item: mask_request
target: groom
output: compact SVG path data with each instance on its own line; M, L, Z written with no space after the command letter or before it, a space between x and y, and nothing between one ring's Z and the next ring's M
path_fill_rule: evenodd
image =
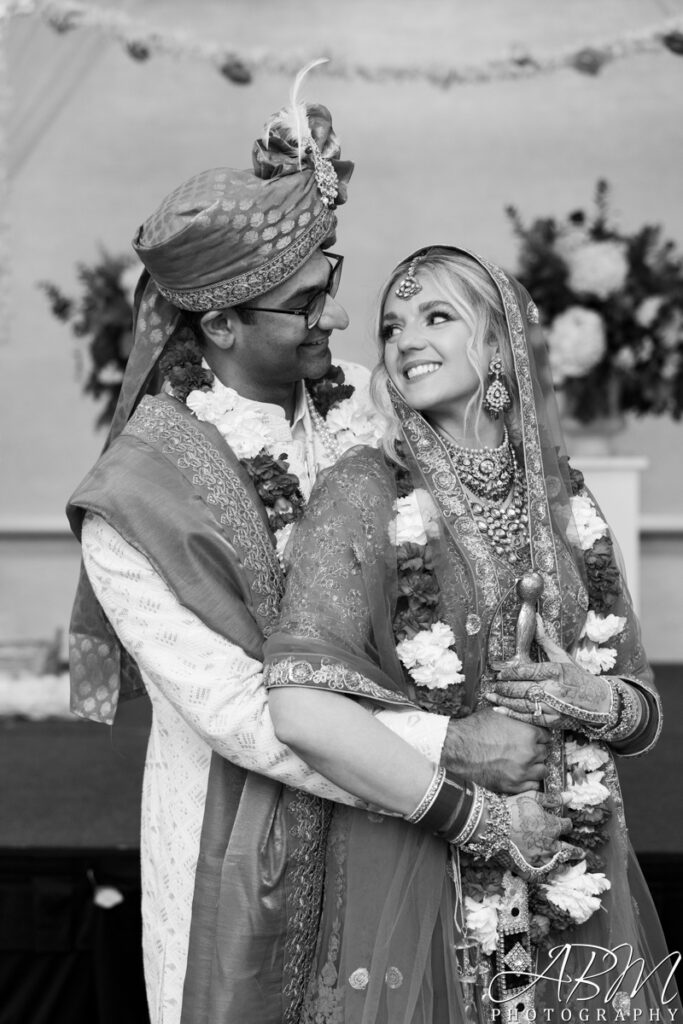
M367 396L367 372L354 365L331 371L329 336L349 323L336 297L343 259L329 252L352 165L343 163L327 110L309 106L307 127L298 145L276 124L266 140L255 143L253 171L222 168L201 173L171 193L139 230L133 245L145 267L136 295L135 340L106 450L70 500L69 518L83 546L83 568L72 621L73 710L78 714L111 724L119 699L146 690L152 700L153 718L145 769L141 838L145 972L152 1022L180 1022L191 928L202 960L201 927L213 910L211 900L192 902L198 866L232 857L241 882L235 886L234 930L239 941L240 914L255 918L263 911L266 934L278 883L264 893L264 871L248 876L260 839L285 801L285 827L304 829L320 797L351 803L353 799L314 772L274 736L261 675L261 640L274 625L283 579L271 533L280 552L318 473L348 447L371 440L377 431ZM543 774L545 733L487 711L456 722L412 710L382 711L380 721L431 759L491 788L514 793L537 786ZM243 985L258 986L260 1003L231 1007L224 1019L278 1021L296 1012L297 975L282 949L280 962L259 968ZM192 1024L214 1012L201 991L193 993ZM314 865L302 865L296 884L315 889ZM200 844L201 831L224 844L217 850ZM246 968L244 944L240 940L235 975ZM292 881L283 866L282 885Z

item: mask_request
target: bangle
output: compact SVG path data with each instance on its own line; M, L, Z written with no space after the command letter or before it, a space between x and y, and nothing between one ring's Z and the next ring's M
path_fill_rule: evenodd
M649 722L649 708L644 705L644 701L637 690L620 681L618 684L621 696L621 711L618 724L603 737L608 743L619 743L638 735L646 729ZM645 725L641 728L643 718L645 718Z
M437 767L430 783L422 799L415 809L406 819L407 822L414 824L420 822L431 807L442 785L446 773L444 767Z
M410 823L417 824L451 843L462 833L469 823L475 797L476 786L469 783L463 784L451 773L442 768L437 768L429 787L417 808L407 819Z
M502 850L508 849L511 826L511 820L506 798L483 790L486 796L487 821L483 833L463 845L464 851L483 860L488 860Z
M621 721L623 706L623 694L620 680L614 677L608 677L607 681L610 688L610 705L606 719L602 725L592 727L587 723L584 715L582 713L582 730L589 739L604 740Z
M474 787L475 793L471 811L467 820L461 832L453 842L457 845L462 845L468 843L479 827L483 814L486 792L482 787L475 784Z

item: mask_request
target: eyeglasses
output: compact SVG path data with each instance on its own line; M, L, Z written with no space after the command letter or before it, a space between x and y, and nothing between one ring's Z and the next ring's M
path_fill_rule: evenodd
M237 309L246 311L265 312L288 315L304 316L307 329L312 329L319 321L323 313L327 297L334 297L337 293L341 277L344 257L330 252L324 252L325 257L336 261L331 268L329 277L326 287L322 290L315 293L305 307L288 309L281 309L259 306L239 305Z

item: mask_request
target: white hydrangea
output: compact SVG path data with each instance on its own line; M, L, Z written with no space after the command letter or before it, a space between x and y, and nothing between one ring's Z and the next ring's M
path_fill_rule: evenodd
M597 540L606 535L608 531L607 523L599 516L593 503L588 497L580 495L571 496L570 503L573 522L569 524L567 531L568 536L573 543L578 543L582 550L589 550Z
M572 249L565 257L569 272L568 284L571 289L578 293L590 293L604 300L623 287L626 281L629 267L626 244L613 240L594 241L590 240Z
M484 895L482 902L476 900L469 896L465 896L465 906L466 928L469 937L479 945L484 954L488 955L496 951L498 936L498 912L501 902L501 896L496 894Z
M567 788L562 794L563 803L569 808L575 810L580 810L586 807L598 806L608 799L609 791L602 782L603 772L595 770L587 773L581 781L575 781L570 777L567 783Z
M549 901L570 914L574 922L578 924L585 923L602 905L598 895L610 889L611 884L603 873L587 873L585 860L556 870L551 880L543 885Z
M593 610L589 610L580 637L587 636L589 640L597 644L601 644L606 642L623 631L627 618L610 614L606 616L597 615Z
M581 744L574 740L566 740L565 745L565 758L567 765L579 768L587 772L592 772L599 768L609 760L609 756L607 752L595 743Z
M649 328L655 320L664 301L664 297L660 295L647 296L648 297L641 302L635 311L634 318L638 324L644 328Z
M605 328L601 316L593 310L576 305L567 308L552 321L547 334L551 370L555 384L560 384L567 378L582 377L601 361L606 350Z
M577 650L575 657L578 665L586 671L594 675L599 675L612 669L616 663L617 655L617 651L613 648L598 647L597 645L589 641L584 640Z

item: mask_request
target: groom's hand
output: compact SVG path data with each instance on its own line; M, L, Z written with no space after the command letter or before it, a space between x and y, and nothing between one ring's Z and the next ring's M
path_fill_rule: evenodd
M546 774L545 761L546 745L550 737L548 730L503 716L487 707L465 718L450 720L441 758L442 765L462 778L470 780L492 791L505 794L514 794L538 789Z

